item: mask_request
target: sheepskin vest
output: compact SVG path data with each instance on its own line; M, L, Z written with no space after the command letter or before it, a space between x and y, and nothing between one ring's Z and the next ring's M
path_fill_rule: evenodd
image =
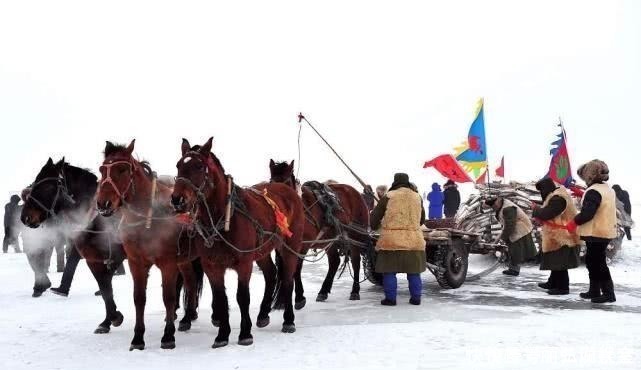
M573 247L580 245L580 239L578 235L568 232L565 226L574 219L578 212L572 199L565 187L560 186L544 200L543 207L547 206L550 200L555 196L563 198L566 203L566 207L562 213L553 219L545 222L542 228L542 250L544 253L556 251L560 249L564 246Z
M593 237L607 239L613 239L617 237L616 197L615 192L606 184L600 182L589 187L585 193L593 189L601 194L601 203L593 219L578 227L578 232L581 237Z
M504 225L505 223L503 212L505 208L515 207L517 211L516 218L516 224L512 233L509 237L510 242L513 243L527 235L531 233L533 229L533 226L530 219L524 211L514 203L507 199L503 199L503 204L501 209L498 213L498 217L500 222Z
M420 228L421 212L421 198L419 194L407 188L401 188L389 192L385 195L388 199L387 206L381 224L380 236L376 244L376 250L424 250L426 243Z

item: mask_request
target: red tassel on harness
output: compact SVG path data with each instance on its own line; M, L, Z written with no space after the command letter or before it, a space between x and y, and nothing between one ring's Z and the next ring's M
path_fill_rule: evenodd
M277 227L282 234L289 238L294 234L289 230L289 225L287 217L280 209L280 207L268 196L267 189L264 189L262 195L263 197L272 208L274 212Z

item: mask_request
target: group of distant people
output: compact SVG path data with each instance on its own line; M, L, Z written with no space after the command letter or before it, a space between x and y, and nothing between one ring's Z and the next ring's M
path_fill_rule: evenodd
M607 303L616 301L613 282L606 260L606 251L611 240L617 237L617 202L623 203L625 212L630 216L631 210L629 194L616 185L611 188L607 183L609 176L608 166L601 160L593 160L579 167L577 174L588 185L581 202L581 211L577 210L569 190L548 178L543 179L535 184L543 199L542 204L533 204L533 220L516 204L503 197L487 199L484 205L493 209L503 228L499 239L508 246L508 269L502 273L513 277L520 275L520 264L535 257L538 253L532 235L534 220L542 225L541 270L551 271L547 281L537 285L552 295L569 295L569 270L579 266L580 245L585 243L587 249L585 260L590 282L588 291L580 293L580 297L595 303ZM375 271L383 275L384 298L380 304L388 306L396 306L397 288L396 274L407 273L410 293L410 304L420 305L422 286L420 275L426 268L425 241L421 228L425 221L425 211L422 198L406 173L397 173L389 190L381 186L377 188L377 203L372 202L371 228L379 231L380 235L376 245L377 254ZM453 181L448 181L443 192L438 183L432 184L432 189L424 198L428 203L428 218L454 217L460 204L460 195ZM627 227L626 233L630 240L631 234Z

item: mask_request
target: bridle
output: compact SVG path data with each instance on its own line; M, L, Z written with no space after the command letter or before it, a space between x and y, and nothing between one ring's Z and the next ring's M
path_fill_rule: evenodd
M105 177L99 182L98 191L99 193L106 184L110 185L114 190L123 203L130 190L135 194L134 175L133 177L134 171L137 167L135 162L130 161L126 160L120 160L116 161L109 161L109 163L104 163L100 167L100 171L105 171ZM122 192L118 187L112 178L111 173L112 168L117 165L125 165L128 167L129 177L129 181L126 188Z
M206 198L203 191L208 184L214 191L215 185L213 181L209 175L212 171L212 164L207 160L206 160L204 155L196 151L189 151L182 156L180 160L181 163L188 163L187 159L191 159L195 158L200 161L203 165L203 179L202 183L198 187L191 179L184 177L179 176L175 178L176 183L180 181L188 185L196 194L202 201L206 202Z
M56 216L56 209L59 201L62 199L69 201L71 204L75 204L75 201L68 191L64 174L61 173L58 177L46 177L37 181L31 186L31 190L27 197L27 201L30 200L34 202L42 211L46 212L48 216ZM50 206L50 207L45 206L45 204L34 196L33 194L36 187L44 183L51 181L56 181L56 193Z

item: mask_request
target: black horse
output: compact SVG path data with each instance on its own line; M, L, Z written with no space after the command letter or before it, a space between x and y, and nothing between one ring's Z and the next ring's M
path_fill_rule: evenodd
M99 286L106 309L106 316L94 333L109 333L111 325L118 326L123 322L123 316L117 309L113 298L112 279L114 272L126 257L122 246L116 239L112 230L113 226L105 219L100 216L95 216L93 209L93 201L97 187L97 177L88 170L69 165L63 159L55 164L50 157L23 196L25 202L21 215L21 221L27 226L35 230L29 232L32 238L37 239L39 233L46 238L50 235L64 236L86 261Z

